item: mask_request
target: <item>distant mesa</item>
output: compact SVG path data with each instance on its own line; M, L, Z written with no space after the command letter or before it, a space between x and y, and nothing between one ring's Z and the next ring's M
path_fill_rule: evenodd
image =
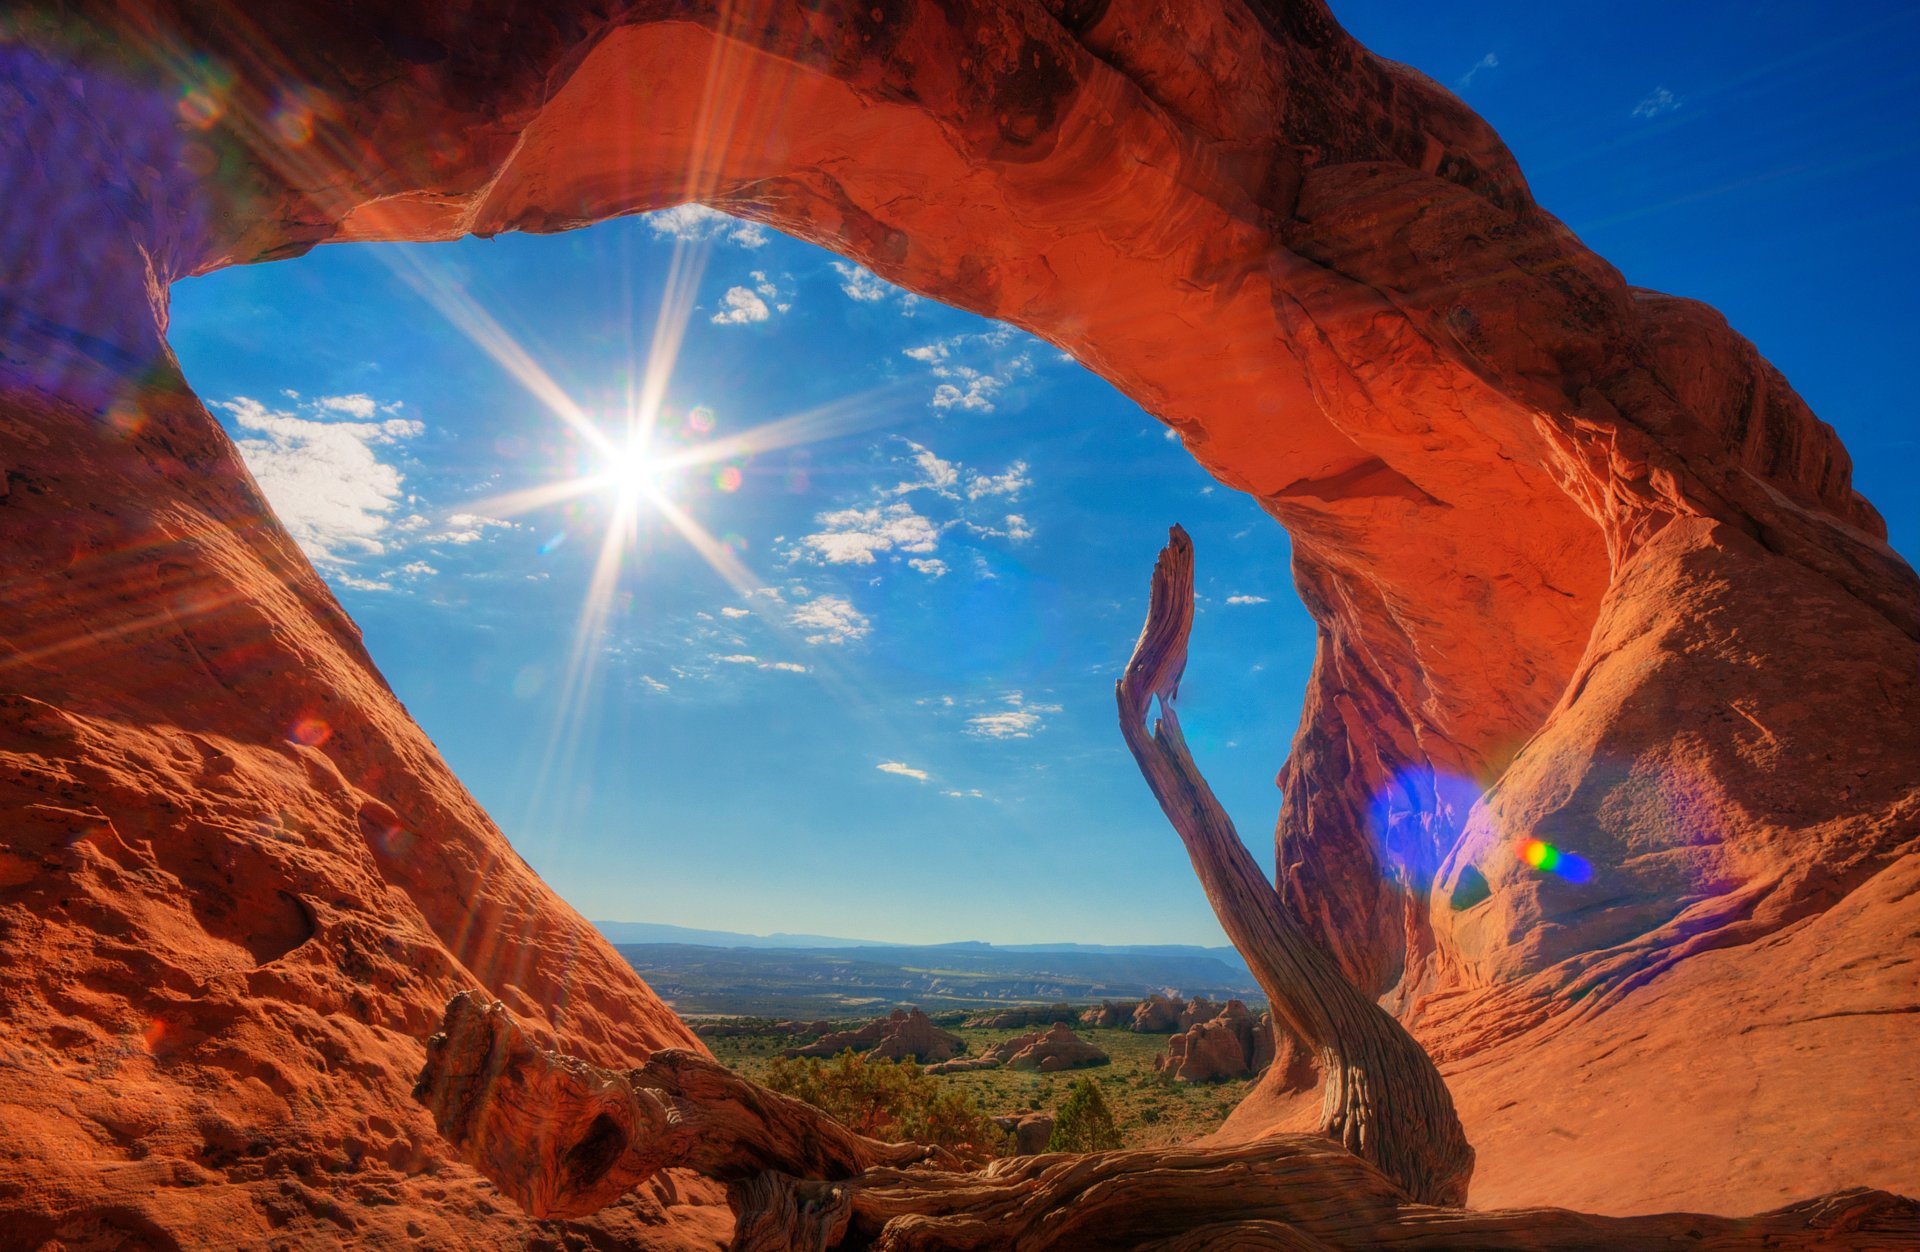
M960 1037L940 1029L918 1008L897 1010L856 1030L828 1033L814 1043L784 1050L784 1057L831 1057L850 1050L858 1053L868 1060L890 1060L911 1059L921 1063L946 1061L963 1053L968 1045Z
M962 1024L964 1028L1015 1029L1032 1026L1046 1026L1058 1022L1069 1023L1083 1018L1082 1010L1066 1002L1043 1006L1022 1006L986 1013L976 1014L965 1019Z

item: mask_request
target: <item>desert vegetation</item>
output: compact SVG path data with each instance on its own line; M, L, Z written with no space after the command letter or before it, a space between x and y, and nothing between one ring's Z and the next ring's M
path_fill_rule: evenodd
M1169 1036L1081 1025L1076 1032L1109 1054L1112 1063L1097 1070L1097 1079L1120 1139L1116 1146L1145 1148L1171 1146L1215 1131L1252 1085L1251 1079L1209 1084L1179 1083L1155 1069L1155 1061L1166 1053ZM972 1102L986 1118L1058 1113L1080 1073L1052 1073L1001 1068L922 1077L935 1090L951 1092ZM819 1103L796 1087L783 1085L782 1070L795 1064L779 1057L789 1040L772 1022L738 1019L701 1032L716 1059L745 1078L807 1100L840 1117L831 1105ZM1009 1036L1010 1030L959 1025L936 1015L943 1026L966 1041L971 1056ZM887 1134L861 1130L883 1140Z

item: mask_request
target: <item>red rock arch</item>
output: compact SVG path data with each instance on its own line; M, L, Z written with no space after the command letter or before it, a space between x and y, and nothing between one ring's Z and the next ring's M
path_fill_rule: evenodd
M216 1207L264 1231L291 1160L331 1171L286 1203L302 1229L323 1230L342 1187L371 1187L469 1238L470 1175L440 1204L408 1166L438 1151L402 1100L421 1032L450 992L478 981L571 1051L611 1065L690 1037L609 949L518 860L400 707L165 351L165 288L175 278L339 242L562 228L696 199L830 246L913 290L1020 325L1064 347L1175 428L1198 461L1288 526L1321 649L1284 785L1277 858L1282 887L1362 985L1389 996L1447 1065L1482 1160L1476 1201L1747 1209L1844 1184L1920 1187L1880 1138L1889 1089L1835 1082L1835 1059L1891 1058L1920 1041L1896 1013L1920 814L1920 589L1851 483L1845 450L1756 352L1704 306L1632 288L1536 204L1498 137L1444 89L1357 46L1316 0L1189 4L891 1L804 13L788 5L424 5L382 13L287 5L30 6L7 18L0 167L11 193L0 322L0 537L11 593L0 609L0 800L11 827L0 861L8 1020L24 1063L0 1072L0 1100L24 1111L0 1178L34 1178L32 1220L199 1231ZM1540 877L1517 854L1526 836L1580 848L1596 871L1587 885ZM1579 1121L1584 1160L1623 1155L1602 1178L1537 1163L1543 1135ZM1783 1041L1702 1050L1678 1073L1673 1051L1762 1024ZM1436 773L1489 790L1474 816L1434 803ZM1745 1092L1755 1072L1825 1093L1818 1106ZM1286 1115L1273 1092L1235 1118L1248 1131ZM606 1219L631 1233L656 1212L641 1200ZM300 717L327 723L324 743L288 740ZM1392 827L1384 840L1367 815L1384 792Z

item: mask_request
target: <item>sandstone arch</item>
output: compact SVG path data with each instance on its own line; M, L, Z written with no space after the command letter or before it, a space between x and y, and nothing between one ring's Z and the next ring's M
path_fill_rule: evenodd
M1896 960L1913 928L1920 808L1920 589L1849 482L1846 453L1779 375L1707 308L1629 286L1541 209L1492 131L1440 87L1353 44L1318 0L1162 5L999 0L958 7L894 0L817 16L781 5L424 5L373 14L310 6L28 4L0 19L0 173L10 191L0 323L0 542L11 593L0 609L0 803L9 818L0 871L11 1067L0 1071L0 1101L23 1110L0 1163L9 1216L179 1232L219 1205L235 1222L386 1225L329 1199L351 1186L405 1199L461 1238L460 1208L400 1171L436 1151L400 1110L422 1032L451 992L478 981L568 1051L613 1066L691 1037L511 852L393 699L334 601L281 531L163 345L169 281L335 242L559 228L695 198L829 245L915 290L1025 326L1064 346L1175 427L1202 464L1288 525L1321 645L1305 718L1284 772L1277 878L1346 970L1400 1012L1444 1063L1480 1154L1480 1200L1626 1210L1657 1203L1745 1211L1843 1184L1920 1187L1879 1131L1912 1070L1837 1078L1830 1057L1891 1058L1916 1045L1912 981ZM235 917L296 902L311 936L265 962L234 937ZM1597 871L1586 887L1537 877L1514 856L1521 833L1579 846ZM1608 1178L1534 1160L1544 1135L1573 1118ZM1436 772L1496 784L1472 816L1434 801ZM1646 1155L1631 1118L1593 1119L1597 1107L1663 1121L1662 1152ZM1235 1118L1250 1131L1286 1115L1278 1092ZM1383 850L1367 809L1400 779ZM604 1219L640 1236L658 1213L637 1204ZM288 742L301 716L329 723L325 744ZM219 111L208 130L181 129L187 98ZM1584 1091L1557 1086L1559 1070L1592 1060ZM1671 1049L1720 1039L1676 1072ZM313 1181L285 1182L295 1161L321 1162ZM1683 1157L1701 1181L1665 1180Z

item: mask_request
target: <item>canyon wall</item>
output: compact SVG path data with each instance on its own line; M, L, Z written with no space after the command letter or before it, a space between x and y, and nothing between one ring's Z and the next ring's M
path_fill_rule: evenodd
M883 2L815 12L778 4L26 5L0 17L0 257L0 554L0 933L8 1064L0 1069L0 1215L48 1238L119 1229L182 1238L211 1227L466 1240L505 1221L404 1100L423 1030L452 991L479 984L564 1050L613 1067L696 1041L514 854L386 688L344 614L281 528L164 344L169 282L324 244L565 228L696 200L829 246L909 289L1025 328L1064 348L1174 428L1197 461L1285 524L1320 646L1275 836L1278 886L1357 981L1401 1012L1443 1063L1481 1157L1475 1202L1750 1210L1851 1184L1920 1191L1920 1173L1885 1118L1920 1097L1914 947L1920 928L1920 586L1851 482L1845 449L1755 350L1701 304L1632 288L1536 203L1499 138L1444 88L1358 47L1316 0ZM666 1184L598 1220L625 1239L668 1246L717 1238L713 1194ZM1291 1115L1278 1089L1244 1105L1229 1130L1253 1134ZM1533 839L1581 858L1548 873Z

